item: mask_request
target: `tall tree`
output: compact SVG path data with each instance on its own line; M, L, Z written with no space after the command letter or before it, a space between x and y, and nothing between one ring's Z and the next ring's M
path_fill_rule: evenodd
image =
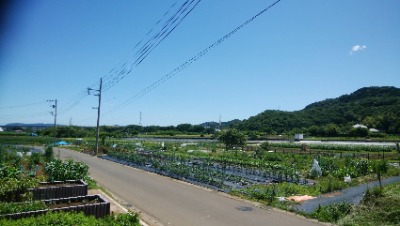
M234 147L238 146L240 147L244 147L246 143L246 138L244 134L236 129L227 129L229 130L224 130L219 134L218 139L221 142L225 144L226 150L231 149Z

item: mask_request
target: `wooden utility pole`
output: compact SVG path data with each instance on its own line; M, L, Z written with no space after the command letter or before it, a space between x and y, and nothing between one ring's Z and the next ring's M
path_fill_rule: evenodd
M57 99L55 99L55 103L54 108L55 108L54 115L54 127L56 131L57 125Z
M98 112L97 123L96 140L96 156L98 153L99 145L98 140L99 142L99 130L100 114L101 101L102 87L102 78L100 78L100 86L98 96L99 97L98 100Z
M51 105L52 108L54 108L54 112L51 112L51 113L54 117L54 135L56 138L56 133L57 133L56 129L57 115L57 99L53 100L47 100L47 102L54 102L54 105Z
M95 89L88 88L88 94L90 94L90 91L95 91L98 93L94 94L94 96L98 96L98 104L97 111L98 109L97 123L96 136L96 140L95 155L99 154L98 153L99 145L99 132L100 114L101 104L102 86L102 78L100 78L100 85L98 90L93 90ZM95 107L94 109L96 109Z

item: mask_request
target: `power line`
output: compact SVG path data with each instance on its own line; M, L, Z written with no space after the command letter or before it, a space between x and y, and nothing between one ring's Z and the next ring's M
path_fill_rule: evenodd
M177 21L176 17L180 15L187 10L187 9L195 0L185 0L179 8L163 25L162 29L155 34L143 45L141 47L132 58L136 59L129 60L121 65L120 69L117 69L117 67L112 68L107 75L102 77L105 81L110 80L104 86L103 93L115 85L127 75L131 72L134 66L138 66L167 36L171 33L194 8L202 0L196 0L196 1L195 6L190 9L179 22L179 23L175 25L173 29L168 28L172 26L171 21ZM143 43L145 39L149 37L156 28L173 9L177 4L179 0L176 0L163 15L153 26L146 34L142 40L137 43L133 49L133 50L139 47ZM85 89L80 92L69 105L60 111L60 116L68 112L74 108L80 103L88 96ZM167 35L162 36L163 30L167 29L168 33ZM93 87L98 86L98 82L97 82L88 87ZM158 40L159 41L155 46L150 44L153 42ZM134 62L129 66L127 62L131 62L129 61ZM146 55L143 55L145 50ZM137 55L142 52L142 55ZM138 64L138 59L140 61ZM159 40L161 38L163 40Z
M157 46L169 36L181 23L193 10L202 0L195 0L189 1L187 0L180 6L178 11L173 14L164 24L162 28L154 35L137 51L129 65L126 63L123 64L120 70L114 72L117 74L112 78L106 77L112 80L104 85L105 86L104 91L108 90L114 86L132 72L133 69L141 64Z
M139 42L133 47L132 52L137 48L138 48L141 43L152 33L156 26L162 22L162 21L169 13L175 6L179 0L176 0L163 15L153 26ZM108 80L109 79L116 73L118 73L117 65L109 71L108 75L104 76L103 77L104 81ZM128 60L122 64L122 68L126 66L126 62L130 61ZM131 57L133 58L135 55ZM186 0L187 3L188 0Z
M23 114L15 115L17 114L9 115L2 115L1 114L0 119L12 119L19 118L17 119L24 118L33 118L47 115L50 113L47 111L45 112L39 112L27 114Z
M223 36L207 48L203 50L196 55L182 64L181 65L151 84L144 89L121 104L113 109L116 111L123 108L132 102L150 92L168 80L187 67L199 59L203 56L208 53L223 42L230 38L234 34L238 31L243 28L250 23L273 7L282 0L277 0L262 10L254 16L247 20L230 32ZM109 111L111 112L114 110Z
M23 114L15 113L10 115L2 114L0 115L0 119L6 119L25 118L33 118L47 115L50 113L47 111L43 111L41 112L37 112L33 113L29 112L30 113L21 113ZM20 108L31 107L37 105L41 105L47 102L48 101L39 101L41 102L37 102L19 105L5 106L0 107L0 109L13 109ZM19 112L28 112L25 110L19 110Z
M38 102L26 104L19 105L7 106L0 106L0 109L6 109L19 108L31 106L36 105L42 104L47 102L45 101L40 101L42 102Z

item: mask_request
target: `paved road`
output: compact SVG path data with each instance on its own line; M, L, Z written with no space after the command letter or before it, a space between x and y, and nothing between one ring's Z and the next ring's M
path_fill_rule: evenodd
M320 225L320 224L290 213L279 211L262 209L254 206L248 202L238 200L217 192L193 186L188 184L175 181L175 180L128 167L112 162L65 149L60 149L60 157L63 159L70 158L84 162L90 167L90 175L101 185L124 201L133 205L134 207L151 216L155 221L147 222L151 225L168 225L185 226L196 225L219 226L228 225L232 226L255 225L312 226ZM249 211L237 210L244 206L253 208Z

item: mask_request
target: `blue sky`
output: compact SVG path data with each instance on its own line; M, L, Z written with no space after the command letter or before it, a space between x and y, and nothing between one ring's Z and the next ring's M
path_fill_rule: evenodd
M331 1L311 0L303 1L283 0L174 76L139 98L133 98L144 89L187 61L275 1L271 0L202 0L182 21L138 66L131 67L132 71L102 94L102 106L101 125L119 125L138 124L142 111L142 125L175 125L183 123L197 124L202 122L222 120L245 119L269 109L291 111L300 110L310 103L347 94L366 86L400 86L400 0L339 0ZM145 34L153 27L153 32L159 31L162 25L186 0L122 0L118 1L78 0L60 1L44 0L26 1L22 0L8 6L4 11L2 33L0 40L0 125L13 122L34 123L53 123L49 99L58 99L58 124L96 126L97 111L91 108L97 106L97 97L85 94L87 87L98 88L100 78L115 77L110 71L115 68L120 70L135 61L136 44L151 37ZM155 24L160 18L162 23ZM170 9L166 16L162 16Z

